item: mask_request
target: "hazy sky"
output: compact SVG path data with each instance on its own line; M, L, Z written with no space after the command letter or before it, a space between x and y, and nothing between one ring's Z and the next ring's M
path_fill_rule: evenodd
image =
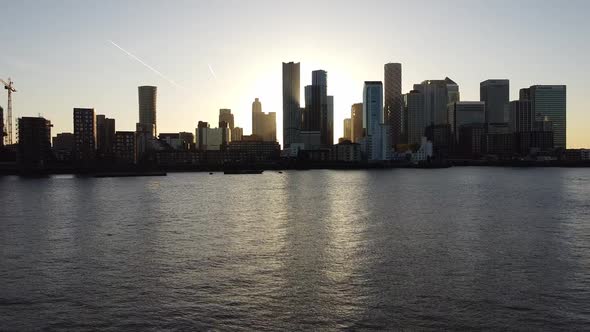
M335 140L342 135L342 120L350 115L350 104L361 101L363 80L383 80L383 64L400 61L403 65L403 93L422 80L449 77L460 84L461 100L479 100L479 82L489 78L510 78L511 99L518 99L518 89L535 84L566 84L568 88L568 147L590 146L590 103L584 88L589 75L590 25L587 15L590 11L590 1L367 1L242 1L2 1L2 31L0 38L0 78L12 77L18 90L13 99L14 117L43 115L54 123L53 133L72 130L72 107L94 107L97 113L116 118L116 130L134 130L138 118L137 85L158 85L158 131L163 132L194 131L199 119L216 125L219 108L231 108L245 135L251 131L251 102L259 96L264 112L277 111L277 135L282 141L281 61L301 61L301 85L310 84L312 69L328 70L328 93L335 96ZM113 45L110 40L138 57L177 84L158 75ZM6 109L6 93L1 89L0 104Z

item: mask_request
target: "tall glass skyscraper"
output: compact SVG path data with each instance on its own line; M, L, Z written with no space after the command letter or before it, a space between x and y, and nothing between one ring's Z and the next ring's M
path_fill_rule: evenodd
M139 124L145 125L142 127L151 128L152 133L152 137L155 137L157 133L156 118L157 90L157 86L139 86L138 89L139 113Z
M382 125L384 121L383 108L383 84L379 81L367 81L364 83L363 96L363 127L366 133L365 142L366 146L365 150L369 161L374 161L385 160L385 156L383 152L386 147L384 147L383 127Z
M389 63L384 65L384 123L391 126L391 144L398 144L405 143L405 131L404 124L405 122L403 110L402 89L402 65L399 63Z
M301 129L300 95L300 63L288 62L290 63L282 63L282 74L283 96L283 147L288 148L291 143L298 142Z
M486 112L485 110L486 119L486 123L504 123L509 121L509 80L505 79L490 79L480 83L480 101L485 102Z
M533 110L536 121L542 121L546 120L551 121L554 135L554 146L557 148L567 148L566 111L566 85L535 85L530 87L530 96L531 106Z

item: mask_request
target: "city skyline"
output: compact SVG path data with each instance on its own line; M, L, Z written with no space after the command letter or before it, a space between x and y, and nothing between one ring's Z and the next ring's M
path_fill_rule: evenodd
M368 28L342 29L343 23L358 12L354 5L337 13L326 13L326 28L314 34L308 31L314 27L282 27L276 32L266 31L263 23L276 23L282 6L258 1L248 6L237 3L229 11L218 3L207 7L211 17L199 24L190 23L200 15L196 4L180 4L171 11L171 16L178 16L177 24L173 24L170 16L164 16L161 23L165 31L150 30L151 38L143 38L139 32L147 27L140 21L160 13L157 3L149 9L139 9L136 19L128 19L125 15L136 9L131 3L98 5L91 20L85 7L68 1L52 6L42 4L10 4L7 11L10 23L13 17L21 17L24 10L31 14L22 22L13 22L20 38L10 39L0 58L0 76L12 78L18 91L13 97L13 118L41 115L53 121L53 132L72 132L71 109L75 107L94 108L96 112L117 119L117 130L134 130L137 116L137 97L134 90L141 85L158 85L158 132L194 131L199 120L215 124L219 108L233 109L236 124L251 133L251 102L257 97L265 106L265 112L277 112L277 138L282 145L282 125L281 62L293 61L301 63L300 89L303 93L311 71L320 69L329 72L328 95L334 95L334 142L341 136L343 119L350 116L350 106L362 100L363 81L383 81L383 65L391 62L403 64L402 93L408 93L413 85L428 79L452 78L460 86L461 100L479 100L479 83L491 78L506 78L510 80L510 101L518 100L518 90L535 84L550 85L564 84L568 86L568 147L588 147L590 136L584 129L589 117L584 113L588 106L583 89L584 56L587 46L563 38L573 28L582 33L588 30L588 23L582 23L581 8L589 6L584 2L570 3L557 13L546 4L536 4L524 19L516 14L499 17L498 32L483 42L475 40L499 12L511 13L517 7L508 2L489 5L485 14L481 5L467 4L455 13L457 20L451 32L465 37L454 46L451 39L442 44L430 28L440 17L426 27L418 27L419 19L437 17L447 11L441 4L430 3L421 16L411 15L400 22L391 22L391 27L377 24L375 32ZM202 37L199 31L207 31L204 24L225 15L236 18L240 11L259 14L262 24L241 32L222 28L216 37ZM356 42L383 37L401 39L393 46L375 45L374 49L353 47ZM165 75L160 76L111 44L110 40ZM187 39L192 32L199 38L185 45L167 37L177 32ZM49 29L47 24L59 11L75 22L58 22ZM303 1L289 14L299 18L309 3ZM89 19L78 31L70 31L69 24ZM98 19L111 22L112 27L97 29ZM560 28L541 34L530 34L541 27ZM204 46L206 57L196 54L197 45ZM373 2L389 10L397 4ZM400 33L398 24L411 23L408 29ZM401 9L411 12L415 5L405 3ZM519 39L519 33L531 36L525 44ZM520 46L519 52L506 53L506 48ZM0 105L6 110L6 95L0 99ZM369 20L369 16L359 14L360 23ZM320 8L329 8L334 3L320 3ZM246 20L238 16L236 25L245 24ZM292 36L290 44L281 33ZM300 101L303 108L305 96L301 92ZM514 34L500 33L513 28ZM53 44L48 43L49 35L54 36ZM154 46L164 51L153 53ZM269 52L263 45L273 45ZM47 89L49 80L54 88ZM481 28L470 31L474 25ZM171 78L176 85L164 78Z

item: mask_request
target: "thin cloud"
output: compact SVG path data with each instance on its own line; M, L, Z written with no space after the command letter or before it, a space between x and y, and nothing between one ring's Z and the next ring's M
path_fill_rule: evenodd
M210 72L215 79L216 80L218 79L217 76L212 67L209 63L208 66Z
M117 44L111 40L107 41L122 51L130 57L146 67L161 77L169 82L173 85L182 89L186 89L185 87L177 83L173 80L169 78L151 66L141 59L134 55Z

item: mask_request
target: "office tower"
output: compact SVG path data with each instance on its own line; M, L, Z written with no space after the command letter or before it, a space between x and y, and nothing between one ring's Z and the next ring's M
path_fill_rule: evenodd
M447 86L447 79L443 80L430 80L424 81L420 84L414 84L414 90L420 91L424 95L425 121L427 125L438 125L447 124L447 107L449 98Z
M5 134L4 123L4 111L2 107L0 105L0 151L4 146L4 139L6 132Z
M322 145L329 147L333 145L334 139L334 133L333 129L334 125L334 96L327 96L327 114L323 118L321 132L323 138Z
M385 156L383 152L387 147L382 146L388 141L383 136L383 127L382 125L384 120L383 111L383 84L379 81L365 81L363 92L363 128L366 134L365 143L365 150L369 161L374 161L385 160Z
M231 141L241 141L243 137L243 128L239 127L234 127L231 131ZM276 139L275 140L276 142Z
M530 88L521 88L519 91L519 100L530 100Z
M74 152L74 158L78 161L85 162L90 161L95 159L96 151L96 126L94 109L88 108L74 108L73 114L75 143Z
M46 166L51 157L51 125L50 121L40 117L24 117L18 119L18 130L19 138L18 142L17 159L21 167L31 169L38 169Z
M425 95L419 90L411 90L406 96L407 103L408 125L408 144L421 144L421 138L425 136L425 129L430 123L430 116L425 107Z
M460 100L460 96L459 87L457 83L456 83L451 79L447 77L445 79L447 89L448 99L448 103L452 103L459 102Z
M505 79L490 79L480 83L480 100L486 103L486 123L501 123L508 122L509 92L509 80Z
M391 125L391 141L393 145L406 143L404 123L405 123L403 108L402 91L402 65L399 63L389 63L384 65L384 118L385 124Z
M345 118L343 122L343 137L345 140L349 140L352 141L352 122L351 118Z
M461 126L469 124L485 124L485 103L476 101L464 101L462 102L458 102L450 103L448 109L448 123L450 124L451 132L454 133L455 138L455 142L458 142L460 138L460 130Z
M305 111L303 116L304 122L304 131L319 131L321 145L330 147L333 143L333 97L327 95L327 72L323 70L317 70L312 72L312 85L305 86Z
M535 119L530 100L524 99L510 102L510 115L509 120L511 131L516 133L525 132L529 132L533 131L533 126Z
M156 104L157 106L157 87L153 86L139 86L138 89L139 111L139 123L143 125L152 125L153 129L152 138L155 138L157 133L156 115L157 111ZM150 127L142 126L142 128L148 128Z
M276 112L263 113L261 103L257 97L252 104L252 134L258 136L264 141L276 141Z
M566 125L566 100L567 98L565 85L535 85L530 87L530 95L531 105L537 122L538 121L546 120L552 123L552 130L554 134L554 142L555 148L567 148Z
M290 63L282 63L283 111L283 142L284 148L289 148L291 143L298 141L301 128L300 95L300 63L288 62Z
M135 132L131 131L117 131L115 134L114 145L113 149L115 156L117 162L125 164L134 164L136 161L136 141Z
M351 139L353 143L359 143L364 135L363 130L363 103L356 103L351 106Z
M226 122L228 125L229 129L233 129L234 127L234 115L232 114L230 109L220 109L219 114L219 122Z
M112 154L115 136L115 119L106 118L105 115L96 115L96 143L98 155L101 157L104 157Z

